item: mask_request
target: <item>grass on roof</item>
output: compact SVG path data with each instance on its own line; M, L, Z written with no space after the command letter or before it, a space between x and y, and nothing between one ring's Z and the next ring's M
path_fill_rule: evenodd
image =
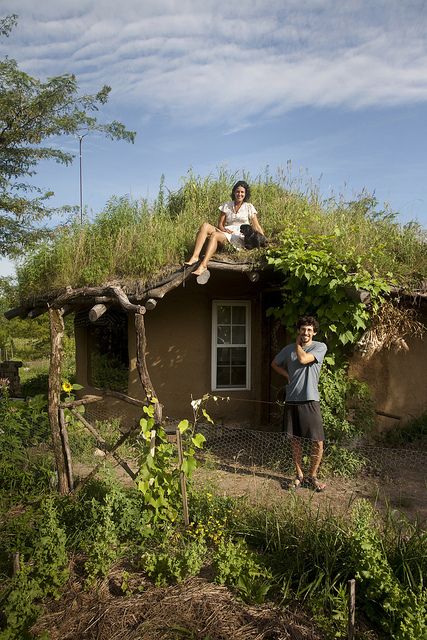
M81 225L77 223L58 229L50 240L39 245L27 256L18 270L19 289L21 299L66 286L100 285L112 280L129 281L133 280L150 281L179 265L190 255L196 232L201 223L207 220L213 224L217 223L219 205L230 199L231 187L240 176L220 170L216 176L200 177L189 172L178 192L166 194L162 185L155 203L150 206L146 200L135 201L125 197L113 197L93 222ZM384 276L390 272L397 284L416 288L427 276L427 231L416 223L399 224L397 214L380 207L374 197L364 193L349 203L340 197L323 200L316 185L293 183L285 172L279 171L275 177L267 174L253 179L249 175L242 176L251 184L252 193L251 200L258 211L260 221L270 242L279 242L281 230L292 229L297 234L334 234L336 255L347 264L346 256L355 251L368 271Z

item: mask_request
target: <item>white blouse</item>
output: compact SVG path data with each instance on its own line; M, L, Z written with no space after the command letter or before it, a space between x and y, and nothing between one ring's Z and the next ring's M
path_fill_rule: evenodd
M234 201L223 203L218 209L225 214L225 219L224 226L232 229L232 233L225 233L227 240L237 248L244 248L243 237L240 231L240 226L243 224L251 224L251 221L254 215L257 215L257 211L251 203L247 202L242 203L237 213L234 210Z

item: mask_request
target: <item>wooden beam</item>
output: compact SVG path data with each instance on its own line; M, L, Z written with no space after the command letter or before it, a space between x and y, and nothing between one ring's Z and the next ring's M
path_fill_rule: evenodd
M48 307L46 306L44 307L36 307L32 309L28 312L27 316L29 319L33 319L42 315L48 311Z
M101 462L96 465L88 475L75 486L75 490L78 491L92 478L93 478L102 466L103 462ZM126 440L138 427L136 427L120 437L118 441L108 450L108 455L112 455Z
M51 347L48 388L48 413L51 431L55 460L58 476L58 487L60 494L67 494L70 490L67 472L67 466L64 457L59 419L59 411L61 387L61 369L62 341L64 334L64 324L61 309L57 309L49 308L50 333Z
M147 311L151 311L152 310L157 306L157 302L155 299L151 298L150 298L145 301L145 307Z
M27 314L30 307L20 306L19 306L4 312L4 315L7 320L10 320L16 317L26 318Z
M141 314L145 313L145 307L131 302L123 290L117 286L107 286L105 287L91 287L75 289L69 288L59 296L52 302L52 307L56 308L60 308L65 304L73 302L74 304L79 303L91 303L94 299L105 298L110 298L114 301L117 301L121 307L127 311Z
M103 400L103 396L88 395L83 398L77 400L62 402L60 403L60 407L63 408L69 408L101 401Z
M107 311L109 307L105 304L96 304L90 309L89 314L89 319L91 322L95 322Z
M105 452L107 456L111 455L133 480L135 479L137 474L133 471L125 461L121 458L117 452L110 447L106 441L92 425L75 409L70 409L70 411L75 418L79 420L92 435L93 435L97 442Z
M218 270L236 272L244 273L245 272L250 272L254 270L254 264L250 263L230 263L210 261L209 260L208 267L209 270Z
M129 396L123 393L111 390L104 390L103 392L104 396L109 396L120 399L128 403L136 406L141 407L147 406L147 402Z
M198 263L185 269L181 272L175 277L162 286L156 287L147 291L146 294L148 298L152 298L161 299L170 291L179 286L182 285L195 269Z
M162 406L159 402L152 383L150 378L146 361L146 336L144 319L143 315L136 313L135 317L136 343L136 357L137 367L141 383L143 387L147 399L154 398L158 400L154 405L154 418L156 424L161 424L162 420Z

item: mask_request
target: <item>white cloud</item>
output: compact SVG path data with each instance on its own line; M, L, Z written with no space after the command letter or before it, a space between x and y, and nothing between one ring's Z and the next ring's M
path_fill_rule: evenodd
M422 0L403 3L393 0L354 0L340 5L332 0L244 1L236 8L222 0L204 2L186 1L123 0L120 4L105 0L96 3L80 0L45 1L35 10L31 0L5 0L3 4L3 13L17 12L20 16L19 26L3 46L29 72L44 76L69 72L77 73L83 89L93 91L105 82L113 86L115 103L139 106L145 117L159 113L181 120L191 118L191 123L221 122L227 131L249 126L252 119L276 116L299 106L342 106L348 109L427 102L427 21Z

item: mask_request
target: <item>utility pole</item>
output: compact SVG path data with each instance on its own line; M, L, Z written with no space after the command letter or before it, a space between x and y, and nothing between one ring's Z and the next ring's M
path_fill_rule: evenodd
M82 162L82 144L83 138L89 134L87 133L81 134L77 136L79 140L79 175L80 197L80 223L83 224L83 185Z

